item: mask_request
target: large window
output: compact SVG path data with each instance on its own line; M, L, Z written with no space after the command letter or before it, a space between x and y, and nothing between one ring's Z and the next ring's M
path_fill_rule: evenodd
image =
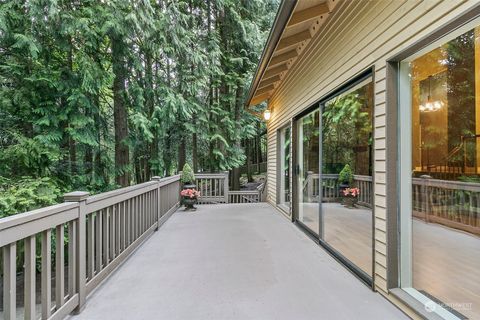
M321 205L322 239L329 245L351 262L369 278L372 276L372 207L373 203L372 164L372 122L373 100L373 83L370 76L345 92L328 100L323 104L322 123L322 172L321 177L322 201ZM350 196L355 192L355 197Z
M448 318L461 318L480 319L480 122L480 29L477 22L464 27L402 62L400 68L400 141L401 237L400 283L403 289L425 304L427 311L434 312Z

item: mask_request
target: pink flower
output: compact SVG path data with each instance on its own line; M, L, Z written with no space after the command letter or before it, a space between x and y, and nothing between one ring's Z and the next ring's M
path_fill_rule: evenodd
M359 188L347 188L343 190L343 195L347 197L349 196L352 197L357 197L360 193L360 192Z
M180 195L184 197L195 198L200 196L200 192L194 189L185 189L180 192Z

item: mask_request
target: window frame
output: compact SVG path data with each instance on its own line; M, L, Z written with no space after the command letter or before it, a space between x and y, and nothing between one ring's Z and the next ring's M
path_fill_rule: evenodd
M292 167L293 160L292 159L292 139L293 135L292 128L292 122L290 119L287 124L285 124L277 129L277 160L277 176L276 174L277 182L276 188L277 193L276 202L277 207L290 217L292 217L292 200L293 196L292 187L292 176L293 172ZM290 201L290 205L287 210L286 206L282 205L281 201L282 185L282 176L283 170L281 170L284 158L282 158L284 149L282 145L283 140L282 139L282 134L286 129L290 129L290 144L289 148L290 158L289 172L290 178L289 185Z
M324 104L333 98L347 92L370 77L374 89L372 117L373 122L372 133L374 138L375 132L374 120L375 116L375 66L373 65L353 75L340 85L314 102L304 109L292 117L292 163L291 168L292 172L291 199L292 221L313 240L318 244L348 270L360 280L373 290L375 289L375 254L376 250L375 239L375 213L376 209L375 202L375 192L373 192L372 197L373 204L372 209L372 276L368 276L358 267L322 239L322 228L323 228L320 209L321 195L319 198L319 234L315 234L298 220L298 186L297 181L298 169L297 171L298 161L297 157L298 153L298 121L315 110L319 110L319 117L320 127L322 126L322 117ZM319 140L319 168L322 168L322 135L320 128ZM372 185L375 186L375 161L373 155L372 162ZM375 154L375 139L373 139L372 146ZM319 171L319 179L322 179L322 175Z
M411 194L411 170L404 165L411 162L411 134L402 134L411 128L411 104L401 98L409 90L410 82L406 83L405 73L402 74L402 65L406 61L430 51L432 47L442 44L465 32L464 28L480 19L480 2L433 31L386 61L386 145L391 147L387 148L386 161L386 178L387 190L391 190L392 196L387 196L386 206L387 218L387 291L409 306L418 314L427 319L459 319L436 303L435 312L426 312L424 296L419 296L416 291L404 286L411 282L411 247L412 243L411 230L411 201L405 202ZM405 247L410 247L410 253L405 253ZM410 217L410 222L405 221L407 213ZM405 113L405 104L408 104L407 108Z

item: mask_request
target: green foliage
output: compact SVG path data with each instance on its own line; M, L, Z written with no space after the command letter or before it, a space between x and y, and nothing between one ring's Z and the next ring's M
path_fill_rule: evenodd
M193 170L189 164L187 162L183 167L182 173L181 176L181 180L183 184L193 183L195 182L195 178Z
M352 170L349 164L346 164L339 174L339 182L342 183L346 183L349 185L353 184L352 183L354 178Z
M52 179L47 177L37 179L29 177L23 177L15 181L12 181L4 178L0 178L0 218L18 213L24 212L38 208L49 206L55 204L61 199L62 193L60 188L56 182Z
M371 150L372 144L372 121L373 99L372 101L373 89L372 84L370 83L351 92L336 97L330 100L325 104L325 108L322 117L323 161L324 165L323 172L328 173L338 173L343 164L349 164L353 171L359 174L370 174L369 162L364 159L369 153L364 151L360 162L360 156L355 150L357 147L366 150Z
M166 176L178 172L186 161L199 171L229 170L245 163L247 142L266 130L263 122L245 111L243 104L259 56L275 16L278 0L236 1L232 0L118 1L0 1L0 176L3 182L1 212L21 211L56 202L61 191L86 190L95 193L119 187L113 182L122 174L131 177L127 184L148 181L153 175ZM125 113L125 122L116 121L119 98ZM120 77L121 88L114 88L115 80ZM26 195L38 192L30 201ZM124 132L120 138L116 137L117 130ZM124 154L119 146L127 147Z

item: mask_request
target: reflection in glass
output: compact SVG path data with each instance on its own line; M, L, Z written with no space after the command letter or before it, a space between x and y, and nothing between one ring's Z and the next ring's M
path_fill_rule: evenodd
M345 93L335 97L325 103L322 118L322 211L323 239L346 258L352 262L369 276L372 275L372 135L373 85L369 78Z
M480 47L479 28L474 28L422 55L410 60L409 67L411 99L412 123L412 243L412 281L411 286L430 299L447 306L449 311L474 319L480 319L480 178L479 174L480 156ZM425 108L429 103L436 108Z
M280 131L280 186L280 199L279 204L286 207L290 207L290 152L291 131L290 127L286 127Z
M297 121L298 150L297 154L298 172L297 179L298 191L298 220L314 232L318 234L319 228L319 207L318 203L319 199L318 185L319 163L319 111L317 110L303 117Z

